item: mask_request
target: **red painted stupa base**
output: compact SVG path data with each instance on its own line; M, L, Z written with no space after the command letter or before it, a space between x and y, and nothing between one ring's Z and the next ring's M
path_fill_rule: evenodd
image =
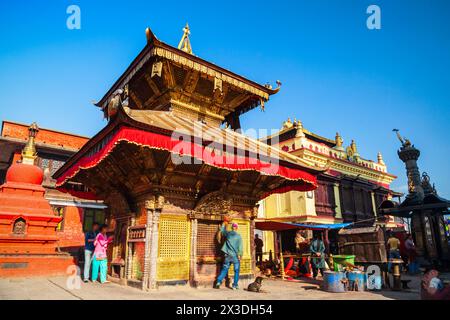
M75 263L74 259L69 254L57 252L57 241L56 228L62 219L54 213L45 197L45 190L42 186L43 172L39 167L27 164L14 164L8 170L5 184L0 186L0 277L19 276L29 276L62 275L67 274L69 266Z
M16 254L18 255L10 254L0 254L0 278L5 277L22 277L45 276L60 276L73 274L73 270L71 266L75 265L75 260L68 254L63 253L59 254Z

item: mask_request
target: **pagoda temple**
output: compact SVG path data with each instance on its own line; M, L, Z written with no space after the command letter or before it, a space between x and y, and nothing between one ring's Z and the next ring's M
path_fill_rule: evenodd
M123 283L145 289L171 284L211 285L220 270L221 254L216 235L225 215L237 224L244 243L244 253L241 263L241 276L243 280L253 278L255 266L253 242L254 222L258 209L258 201L271 194L293 190L310 191L317 187L316 177L324 168L241 134L239 116L257 107L263 109L270 96L278 92L279 87L263 86L193 55L187 27L177 49L157 39L150 29L146 30L147 44L123 74L97 104L108 120L108 124L90 140L53 175L60 190L71 192L70 183L80 183L87 187L86 198L103 199L107 207L107 221L115 238L109 252L109 273L112 279L120 279Z

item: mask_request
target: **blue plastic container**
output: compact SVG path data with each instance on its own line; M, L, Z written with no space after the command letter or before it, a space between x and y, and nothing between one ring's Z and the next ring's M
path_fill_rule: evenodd
M365 291L366 287L366 280L365 273L364 273L360 271L350 271L352 272L347 272L348 286L350 291Z
M323 290L328 292L341 293L346 292L345 284L344 282L346 278L345 273L341 272L325 271L323 275Z

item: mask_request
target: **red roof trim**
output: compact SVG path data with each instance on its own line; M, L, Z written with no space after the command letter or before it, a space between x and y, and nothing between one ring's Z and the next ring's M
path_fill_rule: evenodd
M121 127L110 136L112 137L107 137L107 142L95 152L86 154L80 158L59 176L56 183L59 188L68 180L77 175L79 171L91 168L96 166L112 152L116 145L123 141L155 149L159 149L169 151L175 154L184 155L196 158L212 166L230 170L252 170L257 171L265 175L270 175L281 176L288 180L295 181L302 181L305 183L297 185L283 186L280 191L274 190L270 193L283 192L291 190L307 191L316 189L316 177L312 174L302 170L293 168L289 168L278 164L265 163L258 159L233 155L214 155L207 151L205 147L188 141L181 141L172 139L171 137L134 128L126 127Z

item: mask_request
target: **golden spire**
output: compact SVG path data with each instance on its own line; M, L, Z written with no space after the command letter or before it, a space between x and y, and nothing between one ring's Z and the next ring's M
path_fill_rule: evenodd
M336 132L335 140L336 146L337 147L339 148L342 147L343 143L343 139L342 138L338 132Z
M382 156L381 152L378 152L377 156L377 160L378 164L385 165L385 163Z
M178 49L179 49L186 52L190 54L193 54L192 49L190 42L189 36L190 34L190 29L188 23L186 23L186 25L183 29L183 35L178 45Z
M37 157L37 154L35 146L35 138L39 130L38 125L34 121L30 126L28 130L29 131L28 140L23 150L22 151L22 163L27 164L34 165L34 162Z
M301 120L294 119L294 125L296 128L296 135L294 136L299 137L303 137L304 135L303 129L303 125L301 121Z
M353 152L353 157L359 157L359 154L357 150L356 144L354 140L352 140L351 143L351 145L350 145Z

